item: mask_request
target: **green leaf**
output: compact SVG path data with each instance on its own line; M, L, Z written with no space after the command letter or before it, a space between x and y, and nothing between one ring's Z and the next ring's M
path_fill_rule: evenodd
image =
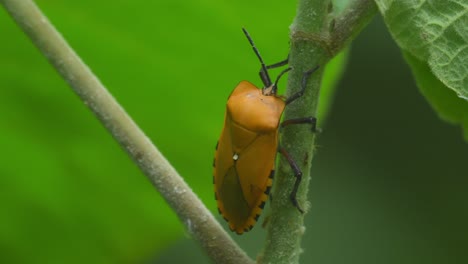
M418 59L427 63L434 74L444 85L456 92L458 96L468 100L468 69L467 65L468 57L468 2L465 0L437 0L433 1L425 0L408 1L376 0L376 2L394 39L403 50L410 53Z
M452 90L446 89L445 85L437 79L431 71L429 67L425 62L421 61L414 56L407 52L404 52L405 59L411 67L420 91L422 93L439 115L441 119L454 124L459 124L463 127L465 140L468 141L468 105L465 100L458 97L456 95Z
M467 123L468 95L468 4L465 0L431 1L427 0L407 1L375 0L393 37L402 50L407 61L411 68L419 88L421 92L442 119L451 123L463 125L465 132L465 137L468 141Z

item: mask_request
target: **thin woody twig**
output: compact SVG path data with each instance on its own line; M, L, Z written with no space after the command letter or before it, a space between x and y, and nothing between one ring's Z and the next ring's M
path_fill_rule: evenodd
M42 13L33 1L27 0L0 0L3 5L17 23L60 74L68 83L74 91L91 110L119 143L127 152L173 209L184 224L189 234L198 241L215 263L252 263L251 259L236 245L197 197L169 163L127 114L91 71L71 48L59 33Z

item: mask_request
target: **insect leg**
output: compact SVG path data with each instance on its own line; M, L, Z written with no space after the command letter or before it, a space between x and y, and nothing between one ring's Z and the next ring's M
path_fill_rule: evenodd
M293 188L291 192L290 197L292 204L297 208L299 212L304 213L304 212L299 205L297 201L296 196L300 183L302 179L302 172L299 167L296 163L290 156L288 152L283 148L279 147L278 151L285 157L290 165L291 168L294 172L294 174L296 178Z
M284 148L279 148L279 152L287 159L291 167L294 172L296 179L290 197L293 204L303 214L303 210L299 207L297 201L296 196L297 190L298 192L299 185L302 179L302 173L300 169L296 163L289 155ZM297 118L286 120L281 123L280 128L282 128L288 125L297 124L311 124L311 129L313 133L317 131L316 127L317 119L314 117L304 117L302 118ZM303 73L301 84L301 90L294 94L285 101L287 105L303 95L306 87L307 81L311 74L317 70L320 66L317 66Z
M280 79L284 74L293 69L290 67L287 68L280 72L280 74L278 75L276 80L275 81L273 85L272 93L275 94L277 93L277 88L278 88L277 86Z
M314 117L304 117L302 118L296 118L283 121L280 126L282 128L288 125L297 124L311 124L311 129L313 133L317 132L316 123L317 123L317 119Z
M265 81L268 77L268 73L265 72L266 70L280 67L285 65L288 64L289 56L286 59L277 63L271 64L273 65L268 65L264 67L262 66L259 72L260 77L261 79L264 83L265 85Z
M302 96L305 90L307 83L307 81L311 74L317 70L320 66L319 65L315 66L315 67L304 72L303 75L301 82L301 86L300 90L285 100L286 105L292 102Z
M288 56L285 60L269 65L266 66L266 69L271 69L283 66L287 64L288 64L289 58L289 54Z

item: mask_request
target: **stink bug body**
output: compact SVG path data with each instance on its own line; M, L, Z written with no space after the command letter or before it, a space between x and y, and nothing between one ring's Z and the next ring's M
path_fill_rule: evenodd
M238 234L248 231L254 226L267 200L273 181L276 154L278 151L286 157L296 175L296 181L291 194L293 205L303 212L298 205L295 197L301 178L302 174L299 168L285 150L278 146L278 134L281 116L286 105L303 95L308 77L318 68L318 66L304 73L301 90L285 100L276 94L278 81L282 75L292 68L287 68L280 73L273 84L268 73L268 69L285 65L287 60L270 66L266 66L248 33L244 28L243 30L261 64L260 76L264 85L261 90L248 81L241 81L233 91L228 99L224 125L220 138L216 147L216 152L213 164L214 168L214 182L215 196L220 213L229 224L230 229ZM315 130L316 119L311 117L284 121L281 125L310 123Z

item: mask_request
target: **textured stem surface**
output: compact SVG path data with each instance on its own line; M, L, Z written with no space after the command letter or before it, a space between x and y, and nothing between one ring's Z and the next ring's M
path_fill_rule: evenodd
M293 69L289 75L286 96L290 96L300 90L303 73L318 65L322 67L308 78L307 85L304 95L287 106L284 115L284 120L305 117L316 116L317 107L323 70L325 64L345 46L369 21L376 12L375 4L369 0L360 0L350 1L347 7L340 11L334 10L333 1L313 0L299 0L297 15L291 27L289 64ZM274 183L273 200L271 204L272 212L268 222L267 241L263 252L259 259L261 263L299 263L299 257L302 252L300 244L305 230L303 223L304 215L292 205L290 197L292 188L296 179L287 160L281 157L278 165ZM309 184L311 164L314 151L315 133L312 133L310 125L292 125L284 128L281 138L281 145L297 163L303 173L301 183L296 197L300 207L308 211L309 205L306 198Z

